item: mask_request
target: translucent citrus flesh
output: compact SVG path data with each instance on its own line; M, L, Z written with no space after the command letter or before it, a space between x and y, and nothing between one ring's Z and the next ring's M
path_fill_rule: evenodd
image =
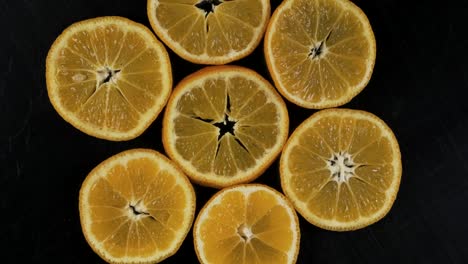
M184 175L152 152L148 151L130 151L112 160L106 161L88 176L82 188L80 196L80 209L83 231L88 241L95 251L105 259L112 262L127 262L134 261L141 263L159 261L174 253L185 237L190 228L193 219L195 198L192 187Z
M347 0L292 0L283 3L277 10L271 20L267 33L265 44L265 53L270 71L280 92L287 98L297 104L309 108L323 108L341 105L347 102L364 88L370 78L375 60L375 41L373 33L366 16L360 9Z
M259 43L265 29L270 12L270 6L269 1L261 0L221 1L217 4L210 4L211 0L202 1L198 0L178 0L174 1L164 0L149 0L148 5L148 13L152 26L159 36L170 47L183 58L197 63L212 64L223 64L248 55ZM203 1L205 8L213 10L208 12L201 8Z
M216 185L229 185L237 181L251 180L253 176L258 176L260 170L266 166L280 150L286 139L288 131L288 123L287 112L284 103L269 84L251 71L239 71L235 68L212 68L211 73L198 75L197 79L183 83L170 101L166 115L167 125L163 130L168 138L165 146L177 161L181 161L188 174L195 179L206 179ZM225 132L221 127L227 127L229 123L234 124L231 131Z
M203 263L294 263L299 246L299 229L297 220L294 210L279 193L274 192L268 188L245 185L239 187L235 187L216 196L201 211L194 228L194 233L196 250L200 260Z
M359 228L370 224L382 218L389 210L397 193L401 175L401 160L398 144L391 130L378 118L368 113L362 111L333 109L319 112L303 123L293 134L285 147L281 160L281 169L282 185L285 192L294 202L297 208L305 218L313 223L328 229L340 229L345 230ZM348 157L343 170L351 173L335 174L331 166L333 158L340 155Z
M171 90L172 80L169 60L166 52L160 42L156 40L149 30L134 22L119 17L105 17L85 21L77 23L68 28L55 42L49 54L47 61L47 74L49 95L53 104L61 115L68 121L81 130L96 137L118 140L129 139L141 134L146 127L154 120L166 102Z

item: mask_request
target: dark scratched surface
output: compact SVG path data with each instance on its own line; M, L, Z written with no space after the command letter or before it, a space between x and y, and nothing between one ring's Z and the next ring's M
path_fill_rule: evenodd
M377 44L377 60L372 78L367 88L344 107L370 111L383 119L394 131L400 143L403 161L403 176L398 197L390 213L380 222L358 231L341 233L322 230L308 223L300 216L301 244L298 263L468 263L468 92L468 32L467 25L468 1L373 1L355 0L367 15L375 33ZM78 194L81 183L89 171L103 160L121 151L137 147L150 148L164 152L161 141L161 115L142 136L127 142L111 142L87 136L61 119L48 100L45 82L45 60L48 49L60 32L74 22L93 17L111 15L123 16L149 26L146 14L146 1L100 0L67 1L63 0L0 0L0 7L0 176L1 247L0 258L2 263L104 263L87 244L81 232L78 210ZM163 263L197 263L190 233L179 251ZM270 80L263 57L262 49L258 47L252 55L232 64L245 66L255 70ZM203 67L186 62L170 52L173 68L174 82ZM288 104L291 120L291 131L315 111ZM256 182L265 183L280 190L277 161ZM214 193L213 189L196 186L198 210ZM281 2L272 0L272 10Z

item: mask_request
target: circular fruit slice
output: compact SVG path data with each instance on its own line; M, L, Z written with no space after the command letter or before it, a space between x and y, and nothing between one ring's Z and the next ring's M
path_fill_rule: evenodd
M264 50L268 68L278 90L290 101L302 107L319 109L342 105L348 102L355 96L364 89L371 77L376 57L376 47L374 35L366 15L350 1L346 0L286 0L277 8L270 21L265 38Z
M120 153L104 161L91 171L85 180L80 190L79 203L81 224L84 235L89 244L96 253L109 263L153 263L161 261L174 254L178 249L189 231L193 221L195 208L195 196L193 188L187 177L173 165L171 161L156 151L141 149L135 149Z
M320 111L314 114L300 125L293 133L284 148L280 163L280 170L281 182L284 192L292 201L299 213L311 223L325 229L341 231L353 230L365 227L383 218L389 211L397 195L402 172L401 157L398 143L391 129L380 119L374 115L364 111L341 109L330 109Z
M194 63L207 64L225 64L247 56L258 46L263 36L270 14L270 0L243 0L239 1L223 0L148 0L147 8L149 20L153 29L161 40L177 54L184 59Z
M223 189L212 197L201 210L195 222L194 229L194 240L195 248L199 261L204 264L231 263L235 264L260 263L295 263L298 253L300 241L300 233L298 219L293 207L284 196L272 188L258 184L246 184Z
M83 132L92 136L104 139L119 141L132 139L140 135L156 118L166 103L172 88L172 79L170 62L165 48L147 28L142 25L121 17L100 17L76 23L67 28L57 39L52 46L48 54L46 64L46 75L49 98L54 107L62 118Z
M163 123L163 139L164 147L169 156L185 171L192 180L202 185L218 188L225 187L230 185L252 181L267 169L280 152L287 138L289 121L286 106L281 97L269 83L254 71L245 68L234 66L216 66L203 69L187 77L178 84L167 105Z

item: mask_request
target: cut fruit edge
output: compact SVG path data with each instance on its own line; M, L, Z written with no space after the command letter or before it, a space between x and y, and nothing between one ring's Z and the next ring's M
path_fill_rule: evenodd
M185 77L176 87L171 95L164 114L162 135L164 148L169 157L183 170L192 181L200 185L219 189L233 185L251 182L264 173L268 168L279 156L288 137L289 131L289 118L287 108L285 103L281 96L277 93L275 88L265 79L260 75L254 71L244 67L231 65L223 65L221 66L208 66ZM234 176L223 177L213 172L209 173L200 173L190 162L186 160L179 154L175 148L175 143L174 120L177 115L176 110L176 105L186 88L196 86L204 82L208 79L219 77L225 78L232 76L248 77L247 78L259 84L260 89L268 92L268 95L277 99L275 105L281 105L277 108L279 115L279 133L278 140L274 146L267 150L262 158L258 160L255 166L247 170L247 172L243 171Z
M201 263L208 263L203 253L204 244L200 237L202 236L200 230L203 222L210 218L209 213L213 206L221 203L220 199L226 194L233 192L241 192L246 198L252 193L256 191L265 191L271 194L285 210L290 217L291 221L291 230L293 234L293 244L294 252L287 252L289 263L295 263L298 256L300 245L300 235L301 237L299 221L293 205L289 199L283 194L271 187L263 184L250 183L248 184L240 184L227 187L219 191L210 198L201 209L197 217L193 226L194 247L198 258ZM202 252L199 251L200 248Z
M76 22L67 27L56 39L49 50L46 60L46 84L49 98L51 103L56 111L63 119L74 127L86 134L101 139L116 141L124 141L133 139L141 135L154 121L157 118L169 99L172 89L172 70L169 56L164 46L148 28L142 24L135 22L124 17L114 16L106 16L104 17L98 17ZM158 100L147 112L140 116L140 120L137 126L131 130L124 132L114 131L82 121L81 119L75 116L75 113L65 109L56 91L60 86L56 81L55 74L58 68L55 64L59 51L66 47L67 40L77 32L82 29L93 31L98 27L112 24L135 31L145 36L144 39L151 42L151 47L156 50L162 61L160 74L163 76L161 78L164 88L160 90L164 93L157 96Z
M99 164L89 173L83 182L79 194L79 207L80 221L84 236L86 240L95 253L105 260L111 263L149 263L158 262L175 254L183 243L191 228L195 217L196 197L195 192L192 185L186 175L169 159L162 154L154 150L148 149L132 149L121 152L110 157ZM91 230L92 219L89 208L89 194L93 185L98 179L106 177L108 172L116 165L121 165L137 158L146 158L150 159L158 164L162 170L169 171L174 177L176 185L183 186L184 193L187 194L187 202L192 203L185 208L183 228L179 229L178 232L174 232L175 238L172 243L164 253L157 252L151 257L134 257L113 258L95 237Z
M283 191L293 204L296 209L308 222L321 228L333 231L350 231L360 229L375 223L387 215L394 203L399 189L402 173L402 167L401 154L398 142L395 135L388 125L381 119L375 115L366 111L340 108L333 108L319 111L313 114L299 125L291 135L284 147L283 152L280 158L280 172L281 184ZM357 221L346 222L338 221L334 219L325 219L314 214L308 209L306 203L298 198L287 182L291 179L292 175L288 168L288 160L292 147L298 145L299 136L311 127L323 117L336 116L343 119L345 115L351 118L366 119L379 127L383 137L387 137L391 143L393 154L392 167L394 170L392 182L385 193L386 198L383 206L371 216L367 217L360 216Z
M376 57L376 43L374 34L372 28L368 19L364 12L356 5L352 2L348 0L337 1L344 5L349 5L349 9L353 12L357 12L357 16L361 19L365 19L361 22L367 27L369 33L368 37L371 45L371 59L368 59L367 69L366 73L361 82L353 87L352 91L345 94L340 98L332 100L322 98L322 102L310 102L293 95L285 87L278 76L278 71L275 66L275 63L271 60L275 60L270 46L271 40L276 31L272 25L280 18L280 13L287 9L290 9L294 0L290 0L286 1L283 1L276 9L271 17L265 33L264 42L264 55L268 70L277 90L289 101L301 107L311 109L320 109L331 108L341 106L349 102L361 92L369 83L374 69Z
M206 54L206 52L201 55L195 55L189 52L179 43L168 36L166 32L167 30L163 28L155 17L156 7L159 3L154 0L147 0L147 15L152 28L158 37L175 53L182 58L188 61L196 64L213 65L223 65L246 57L252 53L259 45L262 40L270 18L271 10L270 0L261 0L263 5L266 6L262 15L264 21L261 27L257 28L254 34L258 38L253 38L247 47L240 51L231 51L227 54L222 56L210 56Z

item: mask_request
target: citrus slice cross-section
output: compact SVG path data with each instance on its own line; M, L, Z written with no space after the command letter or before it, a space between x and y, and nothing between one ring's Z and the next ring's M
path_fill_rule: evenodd
M81 224L84 235L89 244L96 253L109 263L153 263L161 261L174 254L178 249L189 231L193 221L195 208L195 196L193 188L187 177L173 165L171 161L156 151L141 149L135 149L120 153L104 161L91 171L83 183L80 191L79 202Z
M281 182L284 193L290 198L298 212L311 223L325 229L341 231L353 230L365 227L383 218L389 211L397 195L402 172L401 157L398 143L391 129L380 119L374 115L364 111L343 109L330 109L317 112L305 121L295 130L286 144L280 162L280 170Z
M194 63L205 64L225 64L249 55L260 43L270 16L270 0L238 0L234 1L228 0L148 0L147 8L149 20L158 37L179 56Z
M151 31L142 25L121 17L100 17L79 22L70 26L56 39L47 56L46 69L47 88L50 101L62 118L83 132L92 136L104 139L119 141L132 139L140 135L154 120L165 105L172 89L172 78L169 57L162 43L158 41Z
M358 7L348 0L286 0L278 7L272 16L265 35L264 50L268 68L278 90L290 101L302 107L318 109L333 107L345 104L362 91L371 78L376 56L376 47L374 35L366 15Z
M203 69L187 77L178 84L167 105L163 123L163 139L164 147L169 156L182 168L193 181L203 185L219 188L235 184L248 182L253 180L263 173L279 154L287 138L289 121L286 106L281 97L270 84L257 73L246 68L235 66L215 66Z
M201 210L195 222L194 229L194 242L197 255L202 264L231 264L266 263L278 264L295 263L298 253L300 241L299 225L296 213L289 201L281 194L272 188L258 184L248 184L225 188L213 196Z

